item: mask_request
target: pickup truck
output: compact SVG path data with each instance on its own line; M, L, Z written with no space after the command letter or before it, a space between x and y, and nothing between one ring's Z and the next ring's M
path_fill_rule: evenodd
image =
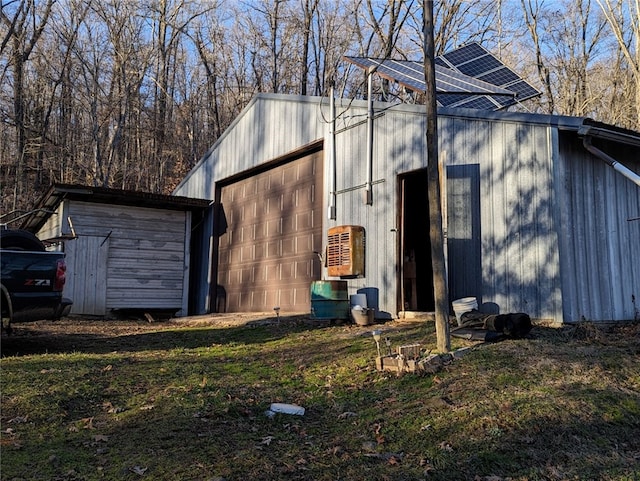
M66 273L65 254L59 251L47 251L44 244L32 233L22 230L0 228L0 260L1 268L0 297L2 328L5 332L10 332L12 323L49 319L57 319L68 314L72 304L71 300L62 296Z

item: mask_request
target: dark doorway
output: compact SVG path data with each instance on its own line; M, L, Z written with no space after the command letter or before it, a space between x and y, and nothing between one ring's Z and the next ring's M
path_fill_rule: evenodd
M427 188L427 174L426 169L422 169L399 177L401 195L400 216L401 290L401 310L430 312L435 310L432 263L431 262L431 247L429 233L429 214Z

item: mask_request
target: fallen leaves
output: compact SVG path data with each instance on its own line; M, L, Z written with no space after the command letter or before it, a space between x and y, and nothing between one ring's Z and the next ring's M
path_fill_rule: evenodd
M148 469L147 467L135 466L134 466L130 468L130 471L137 475L142 476L145 474Z
M50 362L40 364L33 371L15 369L17 374L31 376L29 380L36 388L50 386L47 391L35 391L30 398L28 383L15 392L4 393L0 449L8 451L2 467L8 479L18 479L23 468L11 461L29 454L35 470L52 470L46 461L52 452L61 460L56 479L71 481L63 477L68 463L85 476L95 468L102 479L157 479L162 472L176 470L184 479L230 480L234 472L246 474L245 479L317 479L323 476L338 479L339 471L355 473L351 478L369 479L469 479L478 481L508 481L507 475L526 475L545 479L580 479L578 464L559 453L564 464L556 469L533 464L515 474L497 464L484 468L485 458L470 455L469 448L486 448L485 441L497 441L498 426L523 448L523 459L545 459L559 429L567 429L567 439L594 460L594 469L610 461L612 469L631 474L640 460L640 452L624 425L603 421L593 435L584 426L564 425L553 416L560 410L550 403L549 419L558 425L533 424L519 418L519 401L528 405L534 415L545 413L547 397L540 394L534 382L527 383L530 367L519 373L511 390L484 397L482 388L497 376L503 375L499 354L487 350L476 368L473 356L459 365L466 371L456 379L454 370L440 373L435 378L406 378L400 381L373 371L360 375L351 368L362 361L358 357L346 358L344 365L333 363L322 371L313 356L286 364L294 380L262 373L271 360L275 347L269 343L263 362L255 363L264 343L250 343L246 348L238 342L229 348L222 363L216 351L223 353L228 344L224 330L210 335L218 341L215 353L201 365L189 357L197 351L181 351L178 357L173 350L161 355L145 347L97 358L93 352L87 359L63 368L64 375L77 373L68 379L48 369L39 374L41 368L59 367ZM274 399L304 399L310 409L308 416L267 420L262 415L264 404ZM633 408L634 392L616 391L623 418L628 421ZM607 452L595 451L610 430L623 439ZM524 344L517 346L533 359L533 351L546 350L543 340L535 339L530 349ZM207 333L198 332L197 353L209 353ZM596 406L616 406L616 397L607 392L606 401ZM553 453L549 454L549 466L558 466ZM561 386L560 393L571 394L570 386ZM498 461L510 453L494 452ZM585 368L577 364L580 376L585 376ZM570 396L558 400L570 406ZM561 354L569 358L563 341ZM282 465L295 474L280 472ZM321 388L326 381L333 391ZM513 368L504 375L511 380ZM14 451L21 443L23 453ZM621 376L629 387L632 381ZM326 353L320 359L326 365ZM297 376L305 374L304 383Z
M388 452L386 453L365 453L364 456L371 458L378 459L385 462L390 465L394 466L400 464L404 456L403 452L397 453Z
M87 429L90 430L94 429L93 420L94 422L94 417L90 417L86 418L82 418L80 421L80 422L82 425L83 429Z
M344 412L339 415L338 414L338 419L345 419L355 417L357 416L357 413L349 411L345 412Z
M114 406L111 402L107 401L102 404L102 406L103 410L110 414L117 414L125 411L125 408L118 406Z
M22 448L22 444L19 440L19 435L15 432L13 428L7 428L1 432L9 438L2 437L0 440L0 446L5 447L9 446L15 449L19 449Z
M441 450L449 452L451 452L453 451L453 447L452 446L449 442L445 441L442 441L438 446Z
M268 446L270 445L274 438L273 436L265 436L261 439L260 444Z
M63 372L59 369L51 368L53 369L44 369L40 370L41 375L42 374L57 373Z
M28 416L16 416L8 421L7 423L10 424L19 424L28 422Z

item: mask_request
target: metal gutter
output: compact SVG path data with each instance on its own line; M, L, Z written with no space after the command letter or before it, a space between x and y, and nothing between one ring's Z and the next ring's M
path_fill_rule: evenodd
M31 214L24 219L20 228L34 232L42 227L50 215L45 211L55 211L63 200L68 199L99 203L163 209L188 211L204 209L209 205L209 201L202 199L194 199L185 197L108 188L56 183L50 186L49 190L38 200Z
M583 137L583 144L586 150L606 163L615 170L633 182L640 187L640 175L636 173L609 155L592 145L592 138L595 137L612 141L618 142L629 145L640 146L640 137L623 132L618 132L607 129L597 128L583 125L578 131L578 135Z
M636 147L640 147L640 133L626 129L618 128L586 118L578 130L578 136L589 136L595 138L626 144Z

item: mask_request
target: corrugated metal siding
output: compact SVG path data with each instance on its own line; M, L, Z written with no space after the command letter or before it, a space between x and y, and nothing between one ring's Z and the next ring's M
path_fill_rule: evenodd
M328 126L323 121L319 108L320 98L306 97L290 97L274 95L261 95L253 100L173 193L193 198L214 200L216 182L265 163L325 137ZM195 297L206 300L214 311L216 299L209 300L210 284L201 282L195 287L199 292ZM209 252L199 252L202 263L211 264Z
M213 206L210 206L201 216L192 220L192 241L190 246L192 258L190 269L189 314L195 315L208 313L211 294L208 289L211 272L211 265L209 258L213 248L213 234L214 225Z
M281 156L324 137L327 126L323 123L318 106L321 98L307 97L289 97L274 95L261 95L252 101L195 168L176 189L174 195L213 200L215 195L214 188L215 182L251 168Z
M561 320L561 289L558 259L558 242L553 220L552 177L552 161L549 140L549 127L505 122L483 122L488 132L477 138L484 138L483 142L478 142L478 153L476 157L481 167L481 185L480 192L482 228L482 257L483 285L482 300L497 303L502 312L525 312L538 319ZM470 158L457 152L455 157L459 159Z
M478 165L480 169L480 213L482 289L478 295L481 301L497 303L502 312L527 312L534 318L561 320L561 296L557 244L557 236L554 230L552 190L552 165L549 126L507 121L441 117L439 121L440 152L446 152L446 162L448 166ZM465 271L450 273L455 277L465 277ZM450 182L447 187L449 193L454 187ZM449 216L458 214L450 209Z
M440 151L449 166L480 166L481 292L476 293L483 302L493 302L499 305L501 312L526 312L535 318L560 320L562 311L557 241L553 220L551 162L548 126L441 116L439 120ZM398 201L397 174L426 167L424 117L419 110L390 109L375 121L374 182L383 181L373 186L374 205L364 205L362 189L350 190L364 183L366 174L366 123L340 134L337 140L338 192L346 191L338 196L336 225L347 224L363 225L367 233L367 278L348 282L352 292L362 287L374 286L380 289L380 305L395 316L398 265L396 221ZM468 274L459 263L460 272L451 272L451 276L464 279ZM366 108L352 106L350 113L357 115ZM470 245L469 256L477 255L477 246ZM448 190L455 189L455 183L449 183ZM414 207L426 211L428 205ZM454 217L460 214L454 211L448 214Z
M386 314L395 318L398 311L397 296L399 269L398 251L399 247L398 204L398 183L397 174L425 167L424 152L423 118L414 111L397 110L391 109L374 121L373 205L366 205L364 198L365 192L363 186L367 179L367 124L363 123L339 134L336 139L337 189L338 193L336 207L337 217L335 221L326 221L325 233L329 227L344 225L359 225L365 228L366 245L365 262L365 278L348 281L350 295L363 288L377 289L380 314L381 318ZM352 104L349 113L354 119L363 120L366 110L366 103ZM346 103L337 107L338 111L347 107ZM376 104L378 110L383 106Z
M640 221L626 220L640 215L640 188L598 159L588 154L575 136L566 133L560 137L561 155L557 186L557 195L561 208L562 222L558 225L562 232L561 254L563 290L569 295L564 296L564 317L567 322L586 320L604 321L619 320L635 320L640 314L640 262L637 257L640 237ZM629 153L618 150L609 154L636 172L640 172L640 161Z
M630 217L637 215L632 184L613 172L604 173L604 164L590 167L580 164L584 150L559 151L566 139L558 135L558 127L576 131L582 119L505 113L480 114L476 112L447 110L439 114L439 149L448 166L479 171L480 247L469 244L467 255L480 255L482 278L479 296L482 302L497 302L502 312L528 312L533 318L560 321L564 318L584 317L598 319L628 317L630 295L638 296L638 264L627 260L638 237L638 225L611 215L614 208ZM324 215L323 234L333 225L362 225L366 231L366 278L349 280L350 294L366 287L378 289L380 309L396 316L397 294L399 270L398 175L426 167L424 110L419 106L377 104L374 131L373 206L364 205L362 185L366 182L367 131L365 102L340 100L336 111L343 113L337 123L337 220L329 221ZM174 193L191 197L213 199L215 182L294 151L316 139L329 138L320 110L328 119L328 101L319 109L319 98L268 96L257 97ZM600 293L602 275L612 284L608 294ZM614 188L617 192L613 208L605 193ZM464 222L455 211L449 211L450 221ZM447 193L455 195L456 181L447 184ZM325 183L328 187L329 157L325 162ZM464 277L468 272L452 272L451 276ZM323 206L328 205L328 192L325 188ZM467 235L460 230L452 235ZM557 165L561 157L565 166ZM425 204L415 209L428 209Z

